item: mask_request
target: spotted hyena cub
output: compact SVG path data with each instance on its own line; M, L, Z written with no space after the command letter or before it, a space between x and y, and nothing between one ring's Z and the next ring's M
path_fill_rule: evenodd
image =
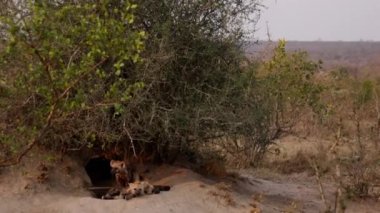
M116 183L115 187L111 188L101 199L117 199L119 198L130 199L134 197L141 196L147 194L157 194L161 191L169 191L171 187L163 185L152 185L133 169L128 169L124 161L111 160L110 164L113 174L115 175Z
M128 188L125 193L124 198L126 199L130 199L134 197L142 196L148 194L157 194L161 192L162 191L169 191L171 187L166 185L153 185L146 181L135 181L137 182L130 183Z

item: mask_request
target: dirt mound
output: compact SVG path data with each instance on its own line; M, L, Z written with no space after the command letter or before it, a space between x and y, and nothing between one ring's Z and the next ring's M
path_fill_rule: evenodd
M274 176L264 179L257 178L257 171L249 170L230 173L226 177L214 179L206 178L188 169L180 167L164 165L151 167L147 177L152 183L172 186L172 190L155 195L148 195L128 200L103 200L95 198L87 189L90 184L90 178L86 175L85 166L70 159L65 159L52 163L44 157L47 153L40 153L24 160L22 164L15 167L0 171L0 212L83 212L132 212L136 213L189 212L269 212L319 212L323 210L323 205L319 197L319 193L313 177L300 174L296 176ZM350 203L348 212L372 212L379 212L380 206L373 204L369 207L364 204ZM325 185L328 190L333 188ZM330 196L334 193L330 190Z
M0 172L0 193L2 197L25 196L33 196L40 193L51 192L56 192L69 194L73 193L80 194L89 194L86 188L91 185L90 180L83 168L83 165L70 158L61 158L54 153L38 150L40 151L35 151L26 156L21 163L15 166L3 169Z
M233 192L220 187L216 181L206 179L195 173L187 169L169 166L164 165L153 169L147 176L154 184L171 185L172 189L168 192L163 192L157 195L151 195L132 199L128 201L124 200L103 200L92 197L90 192L85 191L87 183L82 178L84 168L76 167L81 172L76 173L77 177L72 176L68 177L56 177L52 169L46 182L38 182L38 176L41 168L37 168L35 173L30 172L23 174L18 167L17 171L13 168L5 172L0 181L1 195L0 212L124 212L130 210L138 212L213 212L221 210L225 212L241 212L241 206L237 206L237 202L228 203L227 198L232 200ZM62 181L66 183L57 184ZM67 164L67 162L61 164Z
M266 212L278 212L277 210L284 209L291 205L292 199L301 202L306 196L297 192L297 185L282 185L270 181L255 179L248 173L243 176L237 174L221 179L208 179L188 169L165 165L153 169L146 175L154 184L171 185L172 189L168 192L163 192L157 195L148 195L127 201L123 200L102 200L92 197L90 193L85 191L86 181L82 179L84 170L78 166L77 176L56 177L53 171L45 183L40 183L26 175L9 170L7 175L2 175L2 181L0 182L1 194L0 212L122 212L131 211L139 213L154 212L248 212L260 209L266 209ZM317 193L313 191L313 195L307 199L317 200ZM286 193L291 187L295 196L290 196ZM318 209L320 203L313 203L312 207ZM33 188L24 188L33 182ZM17 177L13 181L10 174ZM66 181L66 183L56 183L60 181ZM69 163L69 160L61 165ZM305 191L307 195L311 191Z

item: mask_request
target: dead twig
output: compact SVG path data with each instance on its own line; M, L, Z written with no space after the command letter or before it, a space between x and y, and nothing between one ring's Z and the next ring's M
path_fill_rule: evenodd
M123 128L126 133L128 136L130 140L131 145L133 152L135 158L137 158L136 150L135 148L133 139L131 135L126 127L126 123L124 119L123 126Z
M335 168L335 180L337 183L336 195L335 200L335 206L334 208L336 213L344 212L343 206L342 203L342 184L341 169L340 160L337 153L337 149L338 147L341 143L342 137L341 132L342 134L342 119L340 119L338 129L336 136L336 146L331 149L331 151L333 155L333 157L336 163Z
M321 199L325 206L326 212L329 212L331 208L331 207L328 203L326 199L324 188L321 179L321 177L318 166L314 159L311 159L309 162L313 169L314 169L316 178L318 185Z

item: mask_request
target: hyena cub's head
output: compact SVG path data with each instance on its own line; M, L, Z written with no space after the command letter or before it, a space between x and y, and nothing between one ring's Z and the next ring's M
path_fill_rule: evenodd
M124 161L115 160L111 160L110 162L111 172L114 174L122 172L126 172L126 165Z
M126 169L126 165L124 161L115 160L111 160L110 163L111 168L114 169Z
M130 183L128 189L127 188L127 193L131 195L132 197L136 197L141 195L144 194L144 188L142 184L138 182L133 182L135 183Z

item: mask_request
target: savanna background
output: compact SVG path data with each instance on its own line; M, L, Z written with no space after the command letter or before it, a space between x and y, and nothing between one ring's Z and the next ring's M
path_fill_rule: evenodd
M270 25L266 25L265 38L255 37L266 2L254 0L145 1L87 0L82 1L64 0L16 1L0 1L0 186L1 197L0 212L120 212L125 211L150 212L380 212L380 155L380 41L289 41L273 38ZM97 198L101 188L112 186L114 181L109 166L110 159L124 160L139 169L154 183L171 185L173 190L157 195L145 196L127 201L123 200L105 201Z

